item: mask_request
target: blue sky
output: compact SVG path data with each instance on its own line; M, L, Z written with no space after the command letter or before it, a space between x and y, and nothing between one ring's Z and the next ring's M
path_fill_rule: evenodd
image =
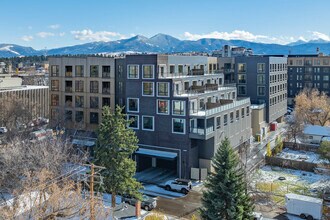
M150 37L158 33L166 33L178 38L194 40L205 37L210 37L228 39L240 39L258 42L275 43L285 44L300 39L308 40L320 38L330 41L330 25L329 21L330 1L326 0L187 0L65 0L34 0L30 1L24 0L1 0L0 25L1 29L0 36L0 43L13 43L26 46L31 46L36 49L62 47L96 41L107 41L130 37L139 34Z

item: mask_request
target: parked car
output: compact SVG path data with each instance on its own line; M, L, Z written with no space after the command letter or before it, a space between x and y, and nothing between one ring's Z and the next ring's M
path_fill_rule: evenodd
M149 197L145 195L142 196L141 206L144 210L149 211L157 207L157 203L156 199ZM124 202L131 205L135 206L137 199L131 196L126 195L124 196L123 197L123 202Z
M178 191L182 193L187 194L192 188L192 184L190 180L182 179L175 179L174 181L172 180L167 181L165 184L165 189L167 190L171 190Z
M4 134L4 133L8 132L8 129L5 127L0 127L0 134Z

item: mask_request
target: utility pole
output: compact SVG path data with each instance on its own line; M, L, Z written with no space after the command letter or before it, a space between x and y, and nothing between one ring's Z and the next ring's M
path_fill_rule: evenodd
M90 218L91 220L95 220L95 216L94 203L94 165L92 162L91 166L91 170L90 183L90 192L91 196L90 201L90 214L91 214Z

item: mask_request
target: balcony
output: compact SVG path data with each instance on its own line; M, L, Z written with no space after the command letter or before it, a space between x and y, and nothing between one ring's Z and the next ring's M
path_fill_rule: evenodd
M194 69L187 72L178 72L174 73L168 72L163 72L165 73L158 72L158 78L176 78L193 77L204 76L215 75L219 75L223 73L223 71L217 70L211 71L207 71L198 69Z
M207 84L203 86L195 85L191 86L186 90L182 89L184 90L175 91L175 92L174 96L179 96L184 97L195 96L199 94L209 93L221 91L233 91L233 89L236 90L236 84L232 84L224 86L220 86L216 84L208 84L208 86L206 86Z
M210 138L214 135L214 118L209 118L211 119L192 119L189 136L194 139L199 139L206 140Z

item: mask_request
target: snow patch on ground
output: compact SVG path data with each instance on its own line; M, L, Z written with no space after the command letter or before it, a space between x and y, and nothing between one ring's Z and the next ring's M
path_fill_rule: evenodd
M292 150L288 148L284 148L282 152L276 155L276 157L293 160L299 161L303 161L307 162L320 164L323 163L329 163L328 161L321 159L320 158L319 154L312 152L306 151L302 151Z
M170 191L166 190L163 188L156 185L144 185L144 189L140 191L147 195L155 196L159 196L167 198L177 198L185 196L184 194L173 191Z

